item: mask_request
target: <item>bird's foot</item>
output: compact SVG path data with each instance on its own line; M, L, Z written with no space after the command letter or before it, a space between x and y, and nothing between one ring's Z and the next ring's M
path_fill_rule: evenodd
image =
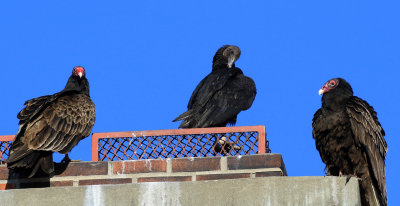
M358 176L354 174L350 174L348 175L343 175L343 177L346 177L346 184L349 182L352 177L359 179L361 178L357 177Z
M67 153L65 156L61 161L61 163L65 163L63 164L71 162L71 160L68 155Z
M67 168L70 162L72 162L72 161L69 157L67 153L63 159L62 159L60 163L54 163L54 171L55 175L58 175L63 173Z
M343 175L342 171L340 169L339 173L339 177L342 177Z
M239 146L234 145L234 149L237 150L241 150L241 147Z
M351 174L347 175L342 175L348 178L355 177L353 178L362 179L359 177L355 174Z
M81 160L71 160L68 155L67 153L61 162L63 163L67 163L68 161L68 163L73 162L81 162Z

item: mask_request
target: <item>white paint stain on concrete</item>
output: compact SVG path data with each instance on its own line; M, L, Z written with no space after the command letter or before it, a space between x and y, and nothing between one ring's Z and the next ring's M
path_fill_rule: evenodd
M85 192L84 203L83 205L86 206L103 206L105 205L104 200L104 196L101 185L94 185L92 186L88 186Z
M338 179L334 178L329 179L331 180L330 185L331 183L331 190L332 190L331 192L334 205L339 205L338 192L339 188L338 187L337 188L338 184L336 180Z
M168 183L146 183L140 184L139 189L140 195L138 196L139 198L139 205L142 206L181 206L180 202L181 192L180 183L170 182Z
M151 160L150 159L146 159L145 162L145 167L148 167L150 171L152 171L152 167Z
M122 174L125 174L125 167L126 169L125 161L123 161L122 164Z

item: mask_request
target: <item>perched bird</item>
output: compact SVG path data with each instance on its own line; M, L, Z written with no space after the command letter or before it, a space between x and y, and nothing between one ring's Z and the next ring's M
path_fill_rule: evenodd
M86 77L85 70L82 66L76 66L73 70L65 87L61 92L32 99L25 102L25 108L21 110L17 116L20 125L19 130L12 144L9 157L6 161L8 168L17 171L28 173L28 177L32 177L38 172L39 168L45 173L50 175L54 173L53 152L57 152L62 154L66 154L64 160L69 161L68 154L75 145L90 134L95 122L95 106L89 95L89 83Z
M239 146L235 145L235 143L233 142L227 141L227 137L224 135L218 140L220 141L216 141L216 143L214 147L214 151L217 153L220 153L224 155L229 154L233 147L234 150L239 150L242 148Z
M172 121L176 121L183 120L179 127L180 128L194 128L217 127L223 127L229 124L235 125L237 118L237 116L241 111L249 109L255 99L256 93L256 87L254 81L243 74L242 70L235 66L235 61L240 57L241 51L237 46L226 45L218 49L213 59L212 72L203 79L197 86L192 94L187 107L189 109Z
M360 188L363 205L387 205L387 201L385 177L385 159L388 148L384 137L385 133L378 120L377 115L373 108L365 101L358 97L354 96L352 88L348 82L341 78L330 79L319 91L319 95L323 94L322 99L322 107L314 115L312 126L313 128L313 137L322 160L326 165L327 174L337 176L354 176L360 178Z

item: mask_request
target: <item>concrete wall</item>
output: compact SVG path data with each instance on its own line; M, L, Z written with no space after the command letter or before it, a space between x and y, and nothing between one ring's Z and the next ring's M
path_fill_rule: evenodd
M250 179L236 179L207 181L185 182L163 182L141 183L114 185L99 185L72 187L42 188L32 189L8 190L0 191L0 205L5 205L9 206L18 205L38 205L42 206L65 205L76 205L93 206L114 205L122 206L126 205L139 206L148 206L153 205L157 206L166 205L176 206L183 205L195 206L212 205L231 205L235 206L260 205L270 206L289 205L325 206L340 205L360 205L360 197L359 193L358 180L353 178L347 181L345 177L262 177Z

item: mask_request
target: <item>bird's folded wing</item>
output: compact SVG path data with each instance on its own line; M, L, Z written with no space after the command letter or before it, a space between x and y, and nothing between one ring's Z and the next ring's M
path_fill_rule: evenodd
M88 96L80 94L76 94L77 95L62 96L49 106L36 118L28 123L25 135L22 141L28 145L29 149L39 150L54 151L62 153L67 153L82 139L89 135L94 124L95 120L95 106L91 99Z
M361 99L357 97L353 97L346 106L346 111L349 116L351 124L352 129L355 137L356 143L359 143L365 150L367 154L367 158L369 162L372 169L374 178L377 180L379 187L384 198L386 199L385 167L385 162L384 162L387 150L387 146L386 142L384 138L385 133L378 121L376 113L372 107L368 103Z
M192 94L187 107L191 110L194 105L204 106L211 98L214 94L222 88L223 88L230 78L241 72L239 69L229 69L229 71L214 71L203 79L197 86Z

